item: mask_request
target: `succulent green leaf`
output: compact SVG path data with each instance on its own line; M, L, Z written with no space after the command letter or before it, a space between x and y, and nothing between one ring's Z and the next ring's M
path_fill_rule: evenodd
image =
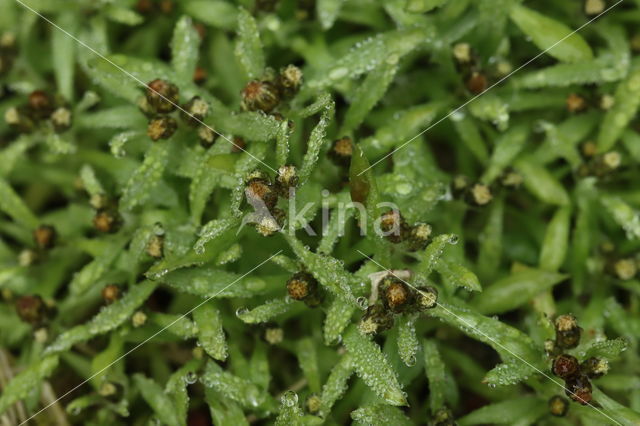
M4 388L0 400L0 414L5 412L13 403L25 398L35 389L39 389L43 380L50 376L58 365L59 359L57 356L47 356L36 362L13 378Z
M530 37L534 44L539 48L559 60L565 62L576 62L589 60L593 58L593 53L590 47L582 37L564 24L519 4L516 4L511 7L510 16L523 33Z
M162 419L162 422L170 426L180 426L181 422L176 413L176 408L170 398L154 380L148 378L141 374L134 374L133 379L144 400L152 407L159 419Z
M240 8L237 19L238 29L238 37L236 41L236 46L235 53L249 78L254 79L261 77L265 68L265 60L259 31L255 20L246 9Z
M186 84L190 84L193 80L194 73L198 59L198 51L200 43L200 38L196 30L190 17L186 16L182 16L176 24L171 42L172 58L172 66L176 74L177 80Z
M358 329L352 325L346 333L344 337L344 344L352 358L353 366L358 376L381 398L388 404L398 406L407 405L406 397L399 384L398 379L388 360L379 347L373 341L359 333Z
M227 358L228 350L219 310L214 307L211 303L205 303L193 312L193 318L198 327L198 340L205 351L212 357L217 360L223 361Z

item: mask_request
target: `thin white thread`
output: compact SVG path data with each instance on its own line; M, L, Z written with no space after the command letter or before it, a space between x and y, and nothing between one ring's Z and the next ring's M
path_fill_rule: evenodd
M488 339L527 365L532 368L558 386L566 390L564 386L559 382L521 357L510 350L500 343L493 339L485 333L476 328L468 322L445 307L441 303L436 302L437 305L448 313L466 324L467 326ZM359 253L410 287L422 294L424 294L421 290L399 277L394 273L358 249L357 250ZM622 426L623 425L590 403L586 404L618 425ZM574 396L577 396L573 391L567 391Z
M204 304L210 301L225 290L251 273L263 265L282 252L282 250L280 250L241 276L213 295L209 297L199 304L151 336L146 339L94 374L49 404L38 411L19 425L22 426L35 417L56 403L60 400L73 392L89 381L96 377L109 368L114 364L118 362L160 334Z
M41 18L54 27L96 55L110 64L123 73L131 78L145 88L152 91L161 98L175 107L180 111L186 114L197 122L232 144L235 148L239 149L247 154L251 157L259 162L272 171L276 173L276 170L241 147L222 134L217 131L192 114L157 91L149 86L144 82L128 71L115 63L97 51L44 16L20 0L14 0L18 3Z
M428 127L424 130L401 145L372 164L367 168L359 173L358 177L401 149L411 142L459 111L478 98L489 92L492 89L506 80L549 51L599 18L624 1L625 0L620 0L590 20L537 55L492 85L481 93L473 97Z

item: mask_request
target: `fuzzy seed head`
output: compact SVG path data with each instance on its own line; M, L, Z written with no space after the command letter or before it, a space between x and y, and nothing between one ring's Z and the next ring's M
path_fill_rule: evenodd
M33 233L33 237L35 242L38 249L43 250L51 249L55 244L57 236L57 233L54 227L50 225L40 225Z
M301 86L303 77L302 72L297 66L293 65L289 65L281 70L277 80L279 88L284 97L290 98L297 93Z
M38 254L35 250L29 249L23 249L18 256L18 264L22 267L27 267L35 263L38 259Z
M8 125L15 126L19 125L21 122L19 109L15 107L9 107L5 112L5 116L4 114L5 121Z
M557 376L564 379L574 376L579 372L580 366L577 359L571 355L565 354L561 354L556 357L553 361L552 368L553 373Z
M559 395L555 395L549 399L548 403L549 409L549 413L554 416L559 417L564 417L569 409L569 401Z
M321 408L322 404L321 398L316 394L311 394L306 400L305 404L307 411L311 414L315 414L319 412Z
M211 147L215 142L217 138L217 134L208 127L202 125L198 127L197 132L201 147L207 148Z
M476 205L481 206L487 205L491 201L493 197L490 189L488 185L477 183L471 188L471 192L472 200Z
M280 344L283 340L284 333L282 328L276 327L270 327L265 330L264 337L265 341L272 345Z
M118 300L121 296L120 291L120 286L113 284L109 284L103 288L101 293L102 297L106 304L110 304Z
M622 159L620 153L616 151L612 151L607 153L603 154L602 158L602 162L605 168L609 171L615 170L620 166Z
M423 223L418 223L411 228L408 239L409 243L409 250L416 251L424 249L427 245L431 237L432 233L432 228L429 224Z
M284 222L285 213L281 209L273 208L269 214L265 214L260 217L259 222L255 226L257 231L262 235L266 237L274 235L277 232L281 230Z
M150 120L147 129L147 134L152 141L157 141L161 139L168 139L174 134L177 129L177 122L172 117L162 116L161 117L157 117Z
M146 323L147 319L147 315L144 312L140 311L136 311L132 317L132 325L137 328L142 326Z
M564 314L557 317L555 321L555 326L556 330L562 332L566 331L570 331L578 327L577 321L576 317L570 314Z
M567 395L574 401L579 403L583 405L587 405L592 399L592 386L587 376L583 375L577 375L566 380L565 385L565 391Z
M611 109L615 104L615 98L608 94L606 94L601 97L600 102L600 108L606 111Z
M58 107L52 114L50 118L55 131L58 133L61 133L67 130L71 127L72 113L68 108L64 107Z
M637 274L638 270L637 269L637 265L634 259L626 258L628 259L621 259L615 262L614 267L615 273L618 278L622 280L629 280L633 278Z
M606 6L606 4L604 0L586 0L585 3L584 9L586 14L591 16L596 15L597 15L603 12Z
M253 80L246 85L242 92L242 109L246 111L256 111L260 110L266 113L270 112L277 107L280 101L278 91L274 84L266 80Z
M148 104L151 106L152 110L159 114L167 114L175 110L176 106L179 101L179 90L177 86L167 81L160 79L155 79L147 84L146 97Z
M209 104L198 96L195 96L190 100L183 106L183 110L190 114L183 113L184 117L189 124L194 126L199 124L198 122L203 120L209 113Z
M299 179L296 167L291 165L283 165L278 169L278 173L276 179L276 184L279 195L285 198L289 198L289 190L296 187L298 185Z
M48 338L48 332L46 328L43 327L36 330L35 329L34 336L34 340L38 343L43 344L47 342Z
M471 46L467 43L457 43L453 48L453 55L457 62L463 64L469 63L472 59L471 52Z
M146 249L147 254L152 257L158 259L163 257L164 241L164 236L160 235L153 235L149 240Z
M431 309L437 307L438 294L437 290L433 287L429 286L419 290L417 298L417 302L419 310Z
M469 179L464 175L456 175L453 180L452 183L452 191L454 195L456 197L464 193L464 191L468 188L469 184Z
M353 152L352 139L345 136L334 141L330 150L328 154L330 159L337 165L345 167L350 164Z
M287 290L290 297L295 300L303 300L317 291L317 281L311 274L304 272L298 272L291 277L287 282Z

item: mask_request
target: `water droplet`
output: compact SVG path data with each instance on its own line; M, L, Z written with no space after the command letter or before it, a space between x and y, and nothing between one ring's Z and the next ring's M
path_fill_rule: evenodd
M282 404L286 406L291 407L295 406L298 402L298 395L294 392L289 390L285 392L281 398Z
M189 372L185 375L184 379L187 384L193 384L197 381L198 377L198 375L194 372Z
M240 317L248 313L249 311L249 309L245 307L241 307L236 310L236 316Z
M164 235L165 231L161 222L156 222L153 227L153 232L155 235L160 236Z
M76 415L80 414L81 410L79 407L74 407L70 410L70 414L75 416Z
M453 245L458 244L459 238L457 235L453 234L449 237L448 242Z
M356 299L356 301L359 307L364 310L368 308L368 301L366 297L361 296Z
M416 363L416 357L415 355L411 355L405 362L406 365L410 367L414 366Z
M399 57L397 54L391 54L386 58L386 62L391 65L398 63Z

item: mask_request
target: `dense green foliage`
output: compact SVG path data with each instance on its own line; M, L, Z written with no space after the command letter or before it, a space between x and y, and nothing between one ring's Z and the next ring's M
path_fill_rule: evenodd
M0 414L7 424L19 424L36 413L33 424L240 425L394 424L640 425L640 142L637 114L640 103L640 1L400 0L103 0L0 0L0 185ZM376 234L377 221L391 205L399 207L404 223L398 240ZM580 373L564 374L555 361L561 352L580 362ZM547 401L561 394L569 406L565 417L555 417ZM281 180L284 165L295 165L295 180ZM346 160L333 142L341 138L349 149ZM362 203L362 209L341 210L350 201ZM605 6L613 9L586 26Z

